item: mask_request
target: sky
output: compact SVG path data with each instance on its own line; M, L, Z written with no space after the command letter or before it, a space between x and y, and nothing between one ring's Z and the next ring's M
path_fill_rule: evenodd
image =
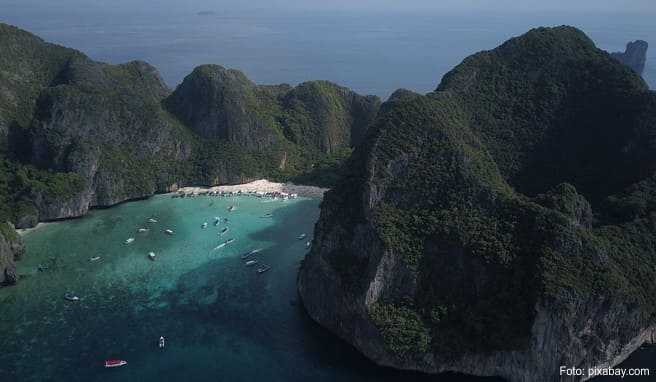
M382 11L420 11L424 10L463 11L532 12L558 11L587 12L643 12L656 13L656 0L328 0L168 0L57 0L57 7L75 6L90 8L132 7L140 9L163 7L197 11L208 10L219 12L235 7L241 9L248 8L278 10L297 10L310 11L315 10L330 11L353 10ZM6 4L15 4L40 6L48 4L52 0L1 0Z

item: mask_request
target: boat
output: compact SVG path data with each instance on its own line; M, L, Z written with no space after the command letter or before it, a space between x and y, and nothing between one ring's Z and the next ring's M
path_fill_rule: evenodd
M79 301L80 299L80 298L71 292L69 292L64 295L64 298L69 301Z
M306 247L309 248L310 248L311 244L311 242L309 241L307 242L306 243Z
M104 367L107 368L121 367L122 366L127 365L127 361L123 360L111 359L104 361Z
M149 252L148 254L148 258L153 261L154 261L156 256L154 252Z
M252 250L249 252L241 255L241 259L246 259L255 254L263 250L260 248Z
M223 228L219 233L219 237L220 236L228 232L229 228L227 227Z
M92 257L88 260L91 262L93 262L101 260L101 257L99 256L94 256L96 257Z
M133 238L128 238L125 242L126 246L128 244L130 244L136 240Z
M229 219L227 218L225 218L223 219L224 223L228 223L229 221Z
M230 212L234 211L236 208L236 206L232 205L228 207L227 206L227 210Z
M225 244L229 244L235 241L237 239L233 238L229 238L231 239L226 240Z
M218 246L213 249L216 250L217 250L222 248L226 246L227 243L225 242L218 245Z
M252 266L256 264L257 264L257 260L250 260L245 263L246 266Z
M271 269L271 267L267 265L264 266L257 269L257 273L260 274L264 273Z
M137 232L142 233L148 232L150 230L146 228L139 228L137 231Z
M156 223L159 221L153 218L149 218L147 221L150 223Z
M201 227L203 229L207 228L208 224L207 222L204 222Z
M308 236L304 233L300 235L296 238L299 240L302 240L306 238Z
M169 229L166 229L165 231L164 229L164 233L168 235L173 235L174 233L175 232Z
M264 215L263 214L262 218L270 218L274 215L272 213L268 213Z
M158 343L158 347L161 349L163 349L165 346L165 338L162 336L160 336Z
M215 217L214 220L214 226L218 226L220 224L221 218L219 217Z

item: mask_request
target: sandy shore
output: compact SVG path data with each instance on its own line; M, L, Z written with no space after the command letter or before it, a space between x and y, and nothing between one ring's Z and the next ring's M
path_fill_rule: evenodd
M23 236L29 233L37 230L45 226L50 224L54 224L54 222L39 222L35 227L29 228L20 229L16 229L16 232L21 236Z
M313 186L297 185L290 183L276 183L263 179L261 180L257 180L249 183L237 185L206 187L184 187L179 189L179 192L192 193L206 192L210 191L217 192L262 192L266 193L273 192L292 194L297 194L301 197L317 197L321 198L328 189Z
M259 192L268 193L272 192L292 194L296 194L301 197L322 198L324 193L329 189L312 186L298 185L291 183L276 183L263 179L244 184L208 187L184 187L179 189L179 192L191 193L193 192L197 193L210 191L219 192ZM35 227L22 229L16 229L19 235L23 236L50 224L56 224L56 222L40 222Z

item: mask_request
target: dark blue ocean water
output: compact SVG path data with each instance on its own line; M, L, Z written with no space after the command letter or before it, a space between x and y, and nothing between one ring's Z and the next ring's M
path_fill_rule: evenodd
M653 44L645 77L652 87L656 87L656 8L654 14L562 13L441 13L436 11L419 13L347 12L287 12L214 9L214 15L200 16L189 10L146 9L135 1L134 6L113 9L105 6L102 13L94 8L65 8L54 2L33 6L18 1L6 0L0 3L0 21L14 24L38 34L47 40L78 49L98 60L115 63L138 59L147 61L158 67L168 84L174 87L198 64L214 63L242 70L255 82L267 84L288 83L295 84L306 80L325 79L350 87L359 92L385 97L398 88L406 88L424 93L434 89L443 75L467 56L481 50L491 49L511 37L525 32L532 27L568 24L576 26L588 33L601 48L612 51L623 50L628 40L644 39Z

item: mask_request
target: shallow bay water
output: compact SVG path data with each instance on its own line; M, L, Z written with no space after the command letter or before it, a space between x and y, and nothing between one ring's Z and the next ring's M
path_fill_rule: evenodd
M306 316L298 301L295 284L297 271L319 214L319 199L301 199L285 201L248 197L226 198L205 197L173 199L166 194L143 201L127 203L105 210L94 210L86 217L45 226L24 236L27 252L19 264L19 273L24 276L18 286L0 289L0 380L25 381L302 381L395 381L430 378L377 367L315 324ZM240 255L256 248L262 248L255 259L272 267L267 273L257 274L257 266L247 267ZM126 359L129 365L116 369L103 369L102 361L111 358ZM477 381L481 379L446 374L439 381ZM167 347L162 350L156 346L160 335L167 337ZM63 299L68 291L80 297L80 301L73 302ZM217 251L214 247L231 238L236 240ZM213 224L215 216L229 219L227 223ZM156 253L155 262L148 259L148 252ZM164 229L174 230L174 236L165 235ZM302 233L308 234L307 240L296 239ZM223 236L217 234L225 227L230 229ZM232 213L226 210L231 204L237 207ZM155 218L158 223L147 223L148 218ZM148 228L148 232L138 233L138 228ZM124 244L132 236L135 242Z

